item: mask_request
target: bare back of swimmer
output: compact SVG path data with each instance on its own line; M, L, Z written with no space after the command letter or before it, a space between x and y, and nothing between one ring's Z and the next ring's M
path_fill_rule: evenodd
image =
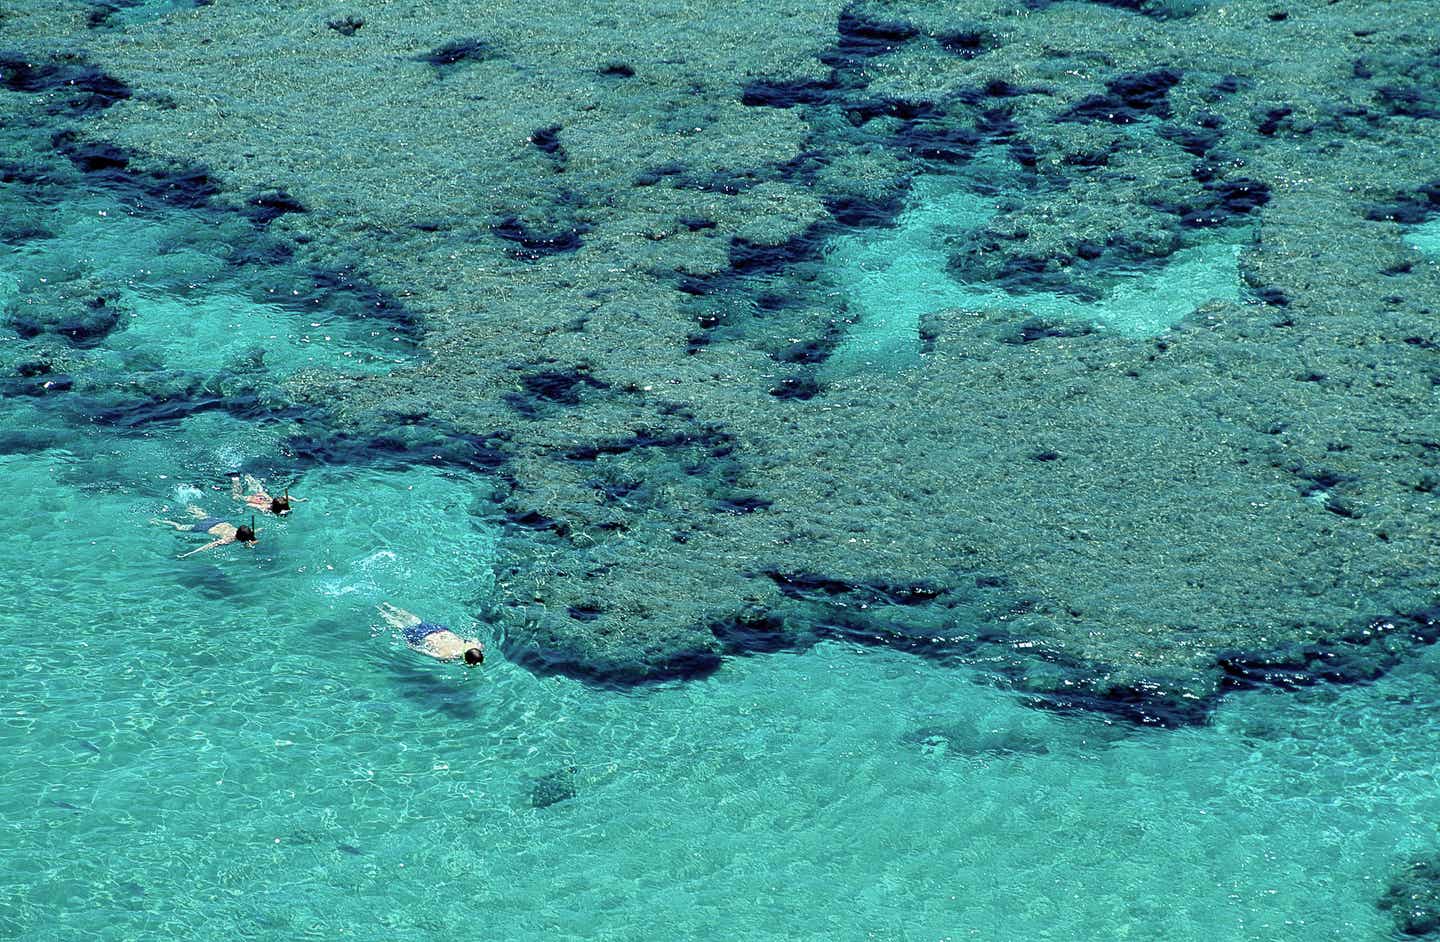
M293 503L304 502L304 498L294 497L289 494L288 489L281 495L277 496L267 492L262 482L247 473L243 478L239 475L231 475L231 497L258 511L278 516L284 516L291 512Z
M424 621L418 616L384 601L377 606L382 618L393 627L399 629L407 643L414 649L440 660L463 659L464 663L472 667L484 662L483 644L475 639L464 639L445 626Z
M186 508L192 519L191 523L186 523L151 517L152 524L170 526L178 531L204 533L215 538L208 543L194 550L181 554L176 558L184 558L234 542L240 542L253 549L257 542L257 529L252 525L242 524L236 527L220 518L207 515L201 508L191 505Z

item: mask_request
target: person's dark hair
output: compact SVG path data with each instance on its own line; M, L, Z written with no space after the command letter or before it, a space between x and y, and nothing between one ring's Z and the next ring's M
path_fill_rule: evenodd
M290 501L287 495L279 497L272 497L269 508L270 512L277 515L288 513L291 509Z
M482 648L478 647L472 647L464 652L463 658L466 664L470 666L475 666L484 662L484 654Z
M252 525L241 524L237 529L235 540L239 542L252 542L256 540L256 533Z

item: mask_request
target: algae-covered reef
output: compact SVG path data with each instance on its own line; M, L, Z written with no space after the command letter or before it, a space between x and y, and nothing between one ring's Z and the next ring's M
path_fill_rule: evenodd
M425 363L386 375L292 380L293 401L325 408L333 435L421 455L440 431L501 479L514 559L502 576L508 653L534 666L623 682L711 671L723 656L845 637L993 669L1049 707L1097 707L1158 724L1197 721L1224 688L1373 678L1411 645L1436 640L1440 522L1440 265L1405 244L1402 230L1440 212L1440 37L1427 2L1309 4L1166 2L795 3L626 5L565 1L549 4L214 4L118 26L84 4L39 5L6 21L12 60L52 64L4 74L12 94L38 94L36 68L96 68L117 84L80 134L156 160L202 165L232 204L263 215L267 233L314 266L359 270L419 322ZM993 214L940 240L949 278L1006 292L1016 305L927 311L905 364L838 362L835 352L860 319L828 250L845 233L896 225L919 178L953 176L989 199ZM1167 329L1135 333L1026 312L1027 297L1103 302L1118 281L1206 243L1237 246L1235 283Z

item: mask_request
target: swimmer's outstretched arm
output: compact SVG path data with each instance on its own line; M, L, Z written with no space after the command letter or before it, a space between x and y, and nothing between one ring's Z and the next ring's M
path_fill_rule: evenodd
M231 541L223 538L212 541L196 549L183 554L179 554L177 558L183 559L201 552L212 549Z

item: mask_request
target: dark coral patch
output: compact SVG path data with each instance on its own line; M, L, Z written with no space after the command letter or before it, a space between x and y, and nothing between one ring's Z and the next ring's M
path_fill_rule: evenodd
M1440 119L1440 91L1413 85L1384 85L1376 90L1379 103L1393 115L1415 118Z
M684 165L676 162L666 162L649 168L637 174L632 180L632 185L637 187L652 186L668 178L679 177L686 173L687 169Z
M552 255L573 252L579 249L583 243L582 235L589 231L589 225L577 224L553 230L536 230L515 217L508 217L493 225L491 231L496 237L516 245L509 251L512 256L523 259L536 260Z
M1079 321L1063 321L1031 316L998 337L1003 344L1023 345L1049 339L1082 337L1094 332L1093 326Z
M263 226L288 213L306 213L308 208L282 190L277 189L264 192L245 200L243 212L256 226Z
M78 169L87 174L95 174L125 170L128 166L131 156L125 151L112 145L101 142L81 142L73 135L56 136L52 143L64 153Z
M344 267L328 268L315 267L306 270L304 279L289 292L259 295L258 300L306 310L322 310L353 319L376 319L386 322L393 331L404 340L416 340L422 331L418 318L394 296L377 287L353 269Z
M820 241L814 232L808 232L779 244L758 243L739 237L732 238L729 254L731 272L737 275L748 275L774 273L791 264L813 258L819 251Z
M566 159L566 153L559 139L559 134L563 127L557 124L538 129L532 132L528 141L542 153L562 161Z
M1257 133L1266 136L1272 136L1276 134L1285 118L1293 114L1293 109L1288 106L1279 106L1268 109L1257 124L1256 129Z
M567 613L570 618L580 621L587 622L593 621L599 618L603 613L603 609L589 605L581 605L567 607Z
M16 53L0 54L0 86L12 91L35 94L61 93L46 106L47 113L54 115L87 115L107 108L119 101L130 98L133 92L128 85L74 56L57 56L54 61L34 63Z
M74 378L65 374L51 374L42 376L11 378L0 379L0 393L6 396L18 396L37 397L71 391L74 386ZM0 448L0 452L7 453L4 448Z
M1203 182L1203 196L1199 200L1163 205L1157 204L1156 208L1179 215L1181 226L1188 228L1212 228L1236 223L1269 203L1271 196L1269 184L1249 178L1220 179L1212 176L1208 167L1197 167L1194 176Z
M792 341L772 355L778 362L816 366L826 361L833 352L839 341L838 333L830 333L816 339Z
M559 639L569 637L568 618L537 612L525 637L508 636L502 645L508 659L518 666L542 675L558 675L570 677L598 686L622 688L671 680L689 680L711 676L722 666L723 658L713 638L702 641L660 642L646 649L642 658L635 659L596 649L581 651ZM603 617L595 623L597 633L603 633L606 623Z
M762 80L748 82L741 93L741 104L754 107L790 108L799 105L818 105L835 101L840 86L835 81L803 80Z
M1014 140L1009 143L1007 153L1011 160L1023 168L1028 169L1033 169L1039 165L1039 155L1034 146L1026 140Z
M947 52L965 59L972 59L999 46L998 40L990 32L977 28L969 28L942 33L935 36L937 43Z
M1264 286L1254 290L1255 299L1268 306L1284 307L1289 305L1290 299L1282 289L1272 286Z
M841 596L847 596L851 602L867 605L881 604L914 605L931 602L945 594L945 588L929 581L919 580L895 580L885 579L851 580L805 572L786 572L778 570L767 570L762 574L774 582L784 596L799 600L829 600Z
M1229 214L1238 215L1247 214L1268 204L1270 200L1270 188L1268 184L1248 178L1234 178L1207 184L1205 188L1215 198L1217 205Z
M769 391L770 395L781 400L797 400L804 401L812 399L823 391L823 386L810 374L798 374L781 378Z
M1218 144L1223 135L1218 128L1200 127L1176 127L1167 125L1159 131L1161 136L1175 143L1188 153L1197 156L1203 156Z
M420 61L441 69L466 63L480 62L495 58L497 54L493 46L485 40L477 37L470 37L449 41L415 58Z
M1032 695L1025 698L1025 702L1032 707L1057 713L1094 713L1138 726L1162 729L1175 729L1206 724L1214 710L1213 702L1180 695L1170 691L1162 685L1145 682L1100 687L1078 681L1072 685L1073 689Z
M62 337L75 347L88 348L100 343L123 323L122 309L103 296L96 296L85 301L71 304L43 319L21 312L8 319L7 325L21 337L27 340L45 333Z
M597 460L600 456L617 455L649 449L672 450L697 447L708 451L712 457L722 457L733 448L733 441L729 435L714 428L703 428L696 430L641 430L630 436L604 440L590 444L574 446L564 454L568 460L588 462Z
M1400 648L1405 645L1431 645L1440 639L1440 606L1412 613L1374 619L1334 640L1322 640L1264 652L1222 652L1216 659L1223 672L1222 688L1226 690L1278 687L1294 688L1313 685L1320 682L1350 684L1372 682L1401 661Z
M549 407L578 405L581 401L581 390L588 386L604 388L604 384L584 374L571 371L554 370L528 374L521 378L522 391L505 393L501 397L504 402L521 415L530 418L536 418Z
M88 421L123 431L140 431L154 426L173 423L204 412L223 412L243 420L268 420L316 417L314 411L273 398L245 378L229 373L210 376L175 372L138 378L133 387L116 388L77 399L75 405Z
M835 44L821 55L821 62L835 68L853 67L867 59L892 52L919 34L919 30L911 24L900 21L888 21L871 18L850 8L841 12L837 24L838 39Z
M710 624L710 631L729 654L774 653L804 646L806 639L797 632L790 630L781 614L756 606L751 606L725 616Z
M1379 221L1392 221L1407 225L1414 225L1424 222L1434 213L1440 213L1440 180L1436 180L1422 186L1411 192L1398 193L1391 201L1374 203L1367 207L1365 214L1367 219Z
M323 423L311 423L312 433L291 436L285 440L285 454L296 466L337 465L395 467L414 465L438 465L482 473L491 473L503 466L508 459L503 449L506 439L500 434L482 436L409 426L398 429L359 430L344 432L324 428Z
M904 122L913 122L919 120L936 121L945 119L945 111L933 101L922 99L914 99L885 96L883 97L857 98L846 103L846 115L850 123L858 127L876 118L896 118Z
M1007 107L987 108L977 117L975 125L976 132L996 140L1002 140L1010 137L1018 133L1020 129L1013 117L1013 110Z
M562 370L556 369L542 370L523 374L520 381L521 387L531 399L562 405L574 405L580 403L580 391L586 388L603 389L608 385L591 375L587 366L580 365L573 368Z
M195 209L208 206L221 191L218 183L203 166L190 166L138 169L132 166L136 156L112 145L84 140L75 131L64 131L52 137L52 145L95 183L112 191L120 199L142 209L153 209L162 206L181 209Z
M824 201L827 209L838 224L847 226L864 227L891 225L903 210L903 203L898 195L890 194L877 198L866 198L850 194L827 197Z
M1391 914L1397 932L1401 937L1425 940L1440 940L1440 856L1412 861L1391 878L1385 892L1376 903L1378 908Z
M894 142L919 159L947 163L960 163L970 159L983 141L983 136L977 130L957 125L950 119L922 119L909 120L895 133Z
M541 809L575 797L578 793L576 782L577 768L572 765L543 774L533 784L530 790L530 803L532 808Z
M1368 55L1353 62L1352 73L1357 79L1366 80L1381 76L1385 83L1374 88L1376 104L1385 114L1416 119L1440 120L1440 47L1431 46L1418 53L1410 53L1401 45L1388 47L1378 46Z
M365 24L365 19L355 15L346 15L341 17L333 18L327 21L326 26L343 36L349 37L355 35Z
M1133 73L1121 75L1107 83L1107 94L1088 96L1062 114L1058 120L1086 122L1103 121L1115 124L1130 124L1147 117L1165 119L1171 116L1168 92L1181 81L1182 73L1175 68L1163 68L1144 73Z
M773 502L767 498L763 498L752 495L733 495L719 498L712 502L711 507L712 511L736 515L750 514L770 507Z

